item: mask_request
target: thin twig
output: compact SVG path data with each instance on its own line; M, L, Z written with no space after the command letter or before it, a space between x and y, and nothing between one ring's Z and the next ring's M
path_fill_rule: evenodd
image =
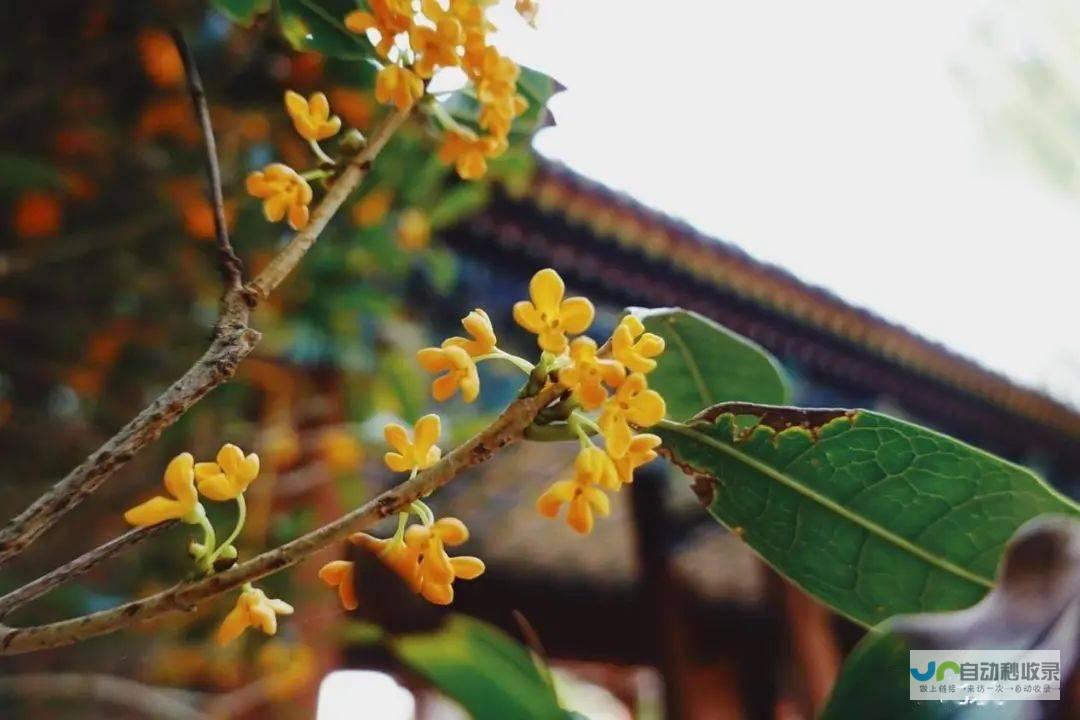
M485 461L498 450L518 441L539 412L562 394L564 388L556 384L544 388L537 394L515 400L484 430L449 453L438 462L416 476L388 490L349 513L276 549L263 553L228 570L196 581L179 584L165 591L106 610L75 618L38 626L23 628L0 627L0 654L17 654L64 646L89 638L113 632L124 627L182 609L191 609L197 603L296 564L313 553L359 530L364 530L407 507L411 502L427 495L450 481L463 471Z
M79 576L122 551L156 534L167 527L174 525L176 521L168 521L153 526L134 528L106 543L91 550L72 561L16 589L0 598L0 619L24 604L45 594L54 588Z
M351 160L324 198L313 210L309 224L291 240L251 283L235 291L227 291L222 301L221 313L210 347L185 374L82 463L0 530L0 566L19 554L70 510L78 505L140 450L153 441L205 395L231 378L240 362L249 355L261 335L247 326L251 310L274 290L297 265L350 193L359 185L378 153L392 134L408 117L410 111L396 111L373 133L371 142Z
M229 238L222 188L221 175L213 130L205 92L192 51L179 29L175 28L170 32L181 57L187 80L187 88L190 95L196 116L201 128L205 149L207 174L210 187L210 200L213 207L216 242L219 253L223 277L226 287L226 292L240 288L242 284L242 262L236 254Z
M65 673L18 673L0 677L0 694L12 696L41 698L50 700L61 699L88 699L127 707L139 711L149 717L171 720L207 720L205 715L177 697L177 693L168 689L151 686L123 677L101 674Z

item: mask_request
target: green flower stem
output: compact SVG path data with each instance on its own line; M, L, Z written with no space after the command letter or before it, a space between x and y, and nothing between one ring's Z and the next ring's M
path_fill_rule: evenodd
M568 426L577 434L582 448L585 449L591 447L593 444L590 438L589 433L585 426L587 422L595 427L595 424L580 412L574 410L571 414L568 420Z
M421 500L415 500L410 504L410 508L421 520L425 526L431 526L434 522L434 515L430 508Z
M198 523L204 531L204 551L201 557L197 558L199 567L206 570L212 567L212 559L209 559L216 549L216 534L212 524L204 513L201 513L198 518Z
M316 169L312 169L300 174L300 176L306 180L316 180L328 177L332 174L330 171L318 168Z
M336 165L335 161L324 152L319 144L317 140L309 140L309 144L313 152L319 160L320 162L331 165Z
M498 359L505 360L510 362L525 373L529 374L534 370L534 366L526 360L520 357L495 348L492 352L475 357L474 362L480 362L485 360Z
M245 524L247 511L245 496L241 493L236 499L238 510L238 515L237 522L232 532L224 542L211 554L208 562L212 566L214 562L222 553L227 547L231 546L241 532Z
M393 543L402 543L410 512L400 512L398 518L398 525L395 533L392 539Z
M424 107L429 110L438 122L447 130L468 136L475 136L475 132L471 129L464 126L451 116L442 103L435 101L425 103Z

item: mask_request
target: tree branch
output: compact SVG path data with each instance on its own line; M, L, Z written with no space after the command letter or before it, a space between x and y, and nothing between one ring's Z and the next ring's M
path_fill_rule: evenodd
M52 589L77 577L109 558L176 523L175 521L168 521L156 525L135 528L100 546L91 550L72 561L16 589L0 598L0 618L4 617L22 605L47 593Z
M210 347L186 373L88 458L0 530L0 566L19 554L71 509L78 505L140 450L158 438L161 433L208 393L231 378L240 362L249 355L261 336L247 325L251 311L277 287L298 264L351 192L360 184L374 160L391 135L408 117L410 111L394 111L374 132L368 145L350 160L322 200L313 210L309 224L292 239L254 280L246 286L226 290L222 302L220 316Z
M139 711L149 717L171 720L206 720L206 716L178 698L176 693L121 677L102 674L62 673L18 673L0 677L0 694L24 697L38 697L52 700L61 698L74 699L90 699L124 706Z
M464 470L483 462L499 449L518 441L539 412L557 398L565 389L555 383L544 388L538 394L514 400L489 426L414 478L384 492L355 510L322 527L220 573L194 581L179 584L165 591L100 612L40 626L21 628L0 627L0 654L17 654L64 646L89 638L113 632L136 622L145 621L179 609L190 609L197 603L296 564L311 554L357 531L369 528L381 520L406 508L412 501L427 495L450 481Z
M174 28L170 33L181 57L187 81L187 88L191 98L196 117L200 125L204 143L207 175L210 187L210 199L213 209L216 240L226 292L238 290L242 284L242 262L236 254L230 241L225 213L220 170L216 147L216 143L205 93L195 60L191 50L179 29Z

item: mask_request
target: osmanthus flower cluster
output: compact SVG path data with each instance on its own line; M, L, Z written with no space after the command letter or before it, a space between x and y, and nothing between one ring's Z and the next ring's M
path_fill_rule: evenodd
M306 98L290 90L285 93L284 103L296 131L307 142L320 163L320 167L301 174L284 163L271 163L259 171L254 171L247 176L246 187L249 194L262 200L263 214L269 222L277 222L286 219L290 227L297 231L307 226L310 218L310 207L314 193L309 181L329 177L337 163L322 148L319 143L338 134L342 126L341 119L335 115L331 115L329 101L324 93L317 92ZM360 139L358 131L352 131Z
M486 173L487 159L497 157L507 150L507 140L513 121L526 110L529 102L516 90L521 68L512 60L504 56L489 42L488 33L494 28L485 15L493 0L422 0L418 14L410 0L370 0L369 9L353 11L344 18L345 26L355 33L374 36L377 52L384 63L376 78L375 95L379 102L407 110L424 97L426 83L441 68L460 68L471 82L479 108L478 131L457 122L436 103L430 107L446 132L438 157L448 164L453 164L462 179L478 179Z
M664 351L664 339L646 331L641 320L631 315L622 319L603 349L583 333L591 326L595 313L592 303L584 297L565 297L565 283L553 268L536 272L529 284L530 299L515 303L512 316L519 325L535 335L542 354L537 366L500 349L489 316L481 309L474 310L461 321L469 337L449 337L438 347L423 348L416 357L422 368L438 375L432 385L432 396L442 402L460 392L464 402L473 402L481 391L477 362L495 359L509 360L531 376L539 370L546 381L556 381L565 387L564 397L555 409L563 429L582 444L570 478L556 482L538 499L537 508L544 516L555 517L565 503L568 507L566 522L582 535L591 532L595 516L609 514L608 491L617 490L633 480L633 470L656 458L660 437L636 431L661 421L666 411L664 399L648 386L646 375L657 367L656 357ZM603 449L593 443L592 435L603 437ZM588 413L599 411L595 421Z
M246 454L236 445L224 444L213 461L196 463L191 453L183 453L175 457L166 468L163 481L167 496L156 496L127 511L123 518L134 526L148 526L171 520L200 526L203 532L202 542L191 541L188 550L200 572L210 575L227 568L236 562L238 554L234 544L246 522L246 503L244 493L260 473L260 459L255 453ZM264 592L248 583L244 585L233 609L226 617L217 634L218 642L227 643L239 636L250 626L271 635L276 634L277 616L291 614L293 609L287 602L267 597ZM237 522L229 536L221 543L217 543L217 534L200 500L200 496L216 502L236 501L238 510Z
M468 540L469 534L465 524L456 518L446 517L436 520L431 510L422 501L415 501L406 512L400 513L397 531L391 538L382 539L363 533L354 533L348 540L374 554L400 577L410 589L430 602L441 605L451 604L454 595L453 584L457 579L471 580L483 573L485 568L481 559L467 556L450 557L445 548L459 546ZM394 423L388 424L384 430L387 443L393 449L385 454L384 461L394 472L409 472L411 477L430 467L440 459L442 450L436 445L441 431L441 421L437 415L429 414L419 419L414 425L412 439L406 428ZM353 562L338 559L327 564L319 571L319 578L328 585L336 588L343 607L351 611L360 605L355 590L355 567ZM415 514L420 521L409 526L410 517Z

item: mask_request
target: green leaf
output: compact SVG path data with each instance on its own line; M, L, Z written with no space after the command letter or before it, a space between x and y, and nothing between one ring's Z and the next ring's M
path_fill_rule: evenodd
M246 27L251 26L257 16L271 10L272 0L211 0L211 6L227 18Z
M490 195L490 190L488 186L481 183L470 182L458 184L443 192L430 211L430 223L433 230L439 230L455 224L474 214L482 209L488 202Z
M859 717L887 717L891 720L1021 720L1028 717L1029 703L1018 702L967 704L909 700L909 650L925 649L960 650L978 648L1011 649L1019 655L1026 650L1061 650L1060 677L1065 688L1075 675L1080 639L1068 617L1080 608L1076 590L1080 581L1080 568L1076 563L1076 552L1080 545L1080 523L1073 518L1051 517L1036 519L1024 526L1010 542L999 571L996 587L976 606L965 611L893 618L866 635L847 659L821 720L842 720Z
M63 185L63 178L59 170L50 163L34 156L11 153L0 153L0 192L7 191L20 191L30 189L60 189Z
M510 140L518 140L530 137L540 129L555 124L547 106L551 97L564 89L560 83L545 74L522 65L517 87L518 91L528 102L528 108L514 120L510 132ZM481 132L478 124L481 107L471 86L450 94L441 103L444 109L458 122L476 131Z
M755 343L696 313L677 308L660 308L656 309L628 308L628 312L641 319L647 330L663 338L666 344L665 352L658 358L658 366L649 376L649 385L665 397L669 417L685 421L705 407L732 400L769 404L784 404L790 400L790 391L779 364L769 353Z
M373 57L375 51L364 36L353 33L346 28L343 20L347 14L357 9L356 3L351 0L277 0L279 25L282 33L294 49L301 51L315 51L331 57L347 59L361 59Z
M566 720L572 716L560 707L553 689L527 649L494 627L469 617L452 614L443 628L434 632L397 636L388 644L397 657L463 706L475 720Z
M514 120L512 132L516 134L531 135L539 130L554 124L553 118L548 107L549 100L556 94L564 89L562 85L546 74L525 66L521 66L521 73L518 79L517 90L528 100L529 105L522 115Z
M695 477L694 489L710 514L737 533L773 567L831 608L866 626L898 614L959 609L976 603L993 584L994 571L1007 541L1024 522L1044 513L1078 514L1078 508L1026 470L949 437L909 423L864 410L808 410L730 403L710 408L686 424L665 421L649 430L664 439L661 453Z

